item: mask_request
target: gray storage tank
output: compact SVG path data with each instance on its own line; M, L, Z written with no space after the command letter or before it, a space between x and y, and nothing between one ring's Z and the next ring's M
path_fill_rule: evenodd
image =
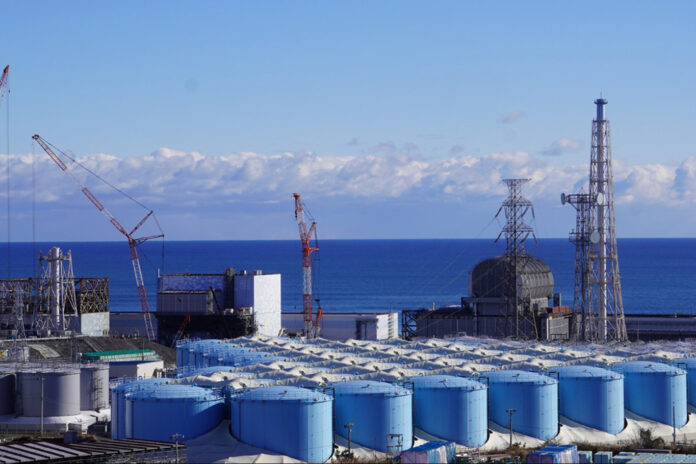
M4 415L13 414L15 411L15 389L16 377L14 373L8 372L0 373L0 415Z
M31 417L41 417L43 408L43 417L79 415L80 411L80 369L73 367L62 367L48 368L41 367L20 370L17 374L16 408L18 416Z
M80 366L80 410L98 410L109 407L109 364L97 363L99 364L88 364Z
M550 440L558 434L558 381L553 378L535 373L516 370L503 370L492 372L485 372L480 379L489 381L489 419L500 425L507 426L510 420L509 410L514 409L513 418L513 430L545 441Z
M572 365L554 368L550 373L559 377L559 386L560 413L574 421L587 426L613 434L618 434L624 427L624 377L620 373L597 367Z
M473 448L478 448L486 442L488 437L487 386L476 381L459 377L444 375L431 375L411 379L414 388L413 401L413 407L414 425L424 431L443 439L450 440L462 445Z

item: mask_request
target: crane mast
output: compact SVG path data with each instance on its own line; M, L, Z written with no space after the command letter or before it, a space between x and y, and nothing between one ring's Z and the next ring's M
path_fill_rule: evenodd
M130 257L135 277L142 312L144 316L144 320L147 338L152 341L155 337L150 311L137 249L139 244L151 239L162 238L164 234L136 238L132 235L155 213L150 210L142 220L129 232L116 218L82 182L77 177L68 167L62 159L52 149L49 144L37 134L32 137L58 166L64 172L68 175L86 197L127 240L130 252Z
M312 280L311 257L312 252L318 251L318 247L310 245L310 240L314 234L316 243L316 222L312 221L312 225L308 228L306 223L303 205L300 198L300 194L293 193L295 204L295 215L298 225L302 249L303 287L303 313L305 333L306 337L313 338L319 331L321 320L321 306L319 309L316 320L313 326L312 313Z

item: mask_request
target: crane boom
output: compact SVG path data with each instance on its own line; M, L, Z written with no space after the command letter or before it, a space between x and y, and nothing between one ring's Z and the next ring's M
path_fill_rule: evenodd
M133 269L141 307L143 314L147 338L152 341L155 337L150 311L137 249L137 245L148 240L158 238L163 238L163 234L155 235L146 237L134 238L133 235L146 221L154 213L150 210L147 215L141 220L137 224L130 233L124 227L116 218L99 200L77 177L68 167L59 155L57 155L48 143L37 134L32 137L58 166L64 172L69 176L87 198L106 218L119 232L127 238L130 253L130 257Z
M4 69L1 77L0 78L0 102L1 104L4 95L7 84L9 72L9 65L7 65Z
M319 249L315 246L310 246L311 237L316 233L316 222L313 221L308 230L306 222L303 205L299 194L293 193L295 204L295 215L298 225L302 248L303 287L303 312L305 332L305 336L312 337L315 333L312 322L312 288L311 253ZM318 321L321 322L320 315Z

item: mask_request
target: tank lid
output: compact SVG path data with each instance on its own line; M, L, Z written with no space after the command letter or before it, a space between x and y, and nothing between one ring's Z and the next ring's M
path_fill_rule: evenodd
M481 377L488 378L490 383L518 383L540 385L558 384L557 380L548 376L536 373L517 370L501 370L482 373Z
M208 389L195 386L174 384L157 385L150 389L144 389L133 392L130 398L134 400L149 401L213 401L220 400L220 396L214 394Z
M479 390L486 389L486 385L477 381L461 377L446 375L430 375L426 376L416 377L409 379L413 383L415 388L440 389L459 389L467 391Z
M353 380L355 381L350 381L333 384L332 387L336 394L351 394L372 395L397 396L412 395L411 391L405 388L384 382L365 380Z
M166 384L169 379L161 378L146 378L148 379L132 380L126 381L120 384L113 387L112 390L119 392L132 392L144 389L151 389L157 386Z
M591 378L607 380L619 380L624 378L622 374L603 368L593 366L575 365L570 366L561 366L551 369L550 372L558 374L560 378Z
M668 364L648 361L633 361L631 362L624 362L615 364L611 366L611 369L624 374L630 373L645 374L680 375L686 375L685 371Z
M325 394L307 389L298 387L286 386L269 386L247 391L236 396L236 400L253 401L281 401L307 403L312 403L327 402L331 401L331 397Z

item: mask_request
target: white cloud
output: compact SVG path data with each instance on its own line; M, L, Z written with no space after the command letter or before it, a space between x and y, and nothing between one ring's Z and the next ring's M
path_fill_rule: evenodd
M506 193L501 179L512 177L529 177L534 181L528 186L527 195L534 200L556 199L561 192L574 192L587 181L588 166L552 166L546 159L523 152L492 153L481 156L451 156L445 159L429 160L409 153L414 147L396 148L391 143L379 147L379 155L330 157L308 152L267 155L245 152L219 156L162 148L147 156L119 158L104 153L79 158L80 162L129 194L154 208L197 208L235 203L261 204L286 201L291 192L301 192L305 197L374 200L382 201L397 198L422 201L465 201L484 197L499 198ZM658 164L629 166L619 161L614 162L616 198L619 204L640 202L673 205L696 202L696 158L691 157L676 167ZM36 155L36 203L47 205L61 202L69 204L82 194L47 157ZM12 155L11 160L13 201L18 207L31 201L32 158L28 155ZM106 204L119 198L112 190L80 172L74 165L72 168ZM0 173L0 185L6 182L4 169ZM6 165L6 156L0 154L0 165Z
M516 121L525 115L525 113L521 111L517 110L515 110L502 117L499 121L502 123L507 124L512 123Z
M559 156L563 154L568 151L572 151L580 149L583 145L581 141L574 140L566 137L561 137L553 142L549 147L541 151L541 154L547 156Z

